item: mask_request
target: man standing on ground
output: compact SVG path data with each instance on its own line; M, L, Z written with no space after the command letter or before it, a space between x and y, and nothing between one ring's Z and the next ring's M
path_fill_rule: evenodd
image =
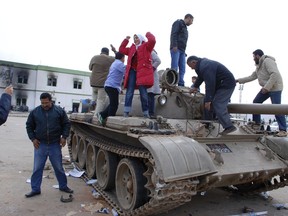
M186 53L185 53L188 37L188 33L187 26L189 26L193 23L194 17L190 14L186 14L184 18L184 20L180 19L177 20L173 23L171 31L170 40L170 44L171 64L171 68L179 72L179 79L178 86L184 86L184 82L185 68Z
M205 106L204 104L206 110L210 111L212 108L224 130L219 135L226 135L235 131L236 127L232 123L228 111L227 106L230 100L236 85L235 79L232 73L222 64L216 61L211 60L206 58L201 58L194 56L190 56L187 60L187 64L191 69L195 70L198 76L193 88L191 88L190 92L193 93L197 92L200 85L205 81L205 100L204 98Z
M258 49L253 52L253 57L256 65L256 69L250 76L238 79L235 81L240 83L240 84L252 81L258 78L259 85L262 87L254 99L252 103L262 103L270 97L272 104L281 104L281 96L283 88L283 83L282 78L275 61L275 58L264 54L264 52L260 49ZM279 133L276 134L276 136L283 137L287 137L286 126L286 120L284 115L274 115L278 123L279 129ZM258 114L253 114L253 120L255 124L260 126L261 120L261 116Z
M57 179L59 184L59 190L68 193L74 193L67 185L67 178L63 168L62 161L62 155L61 148L66 145L66 140L69 135L71 125L67 116L66 112L60 107L53 104L51 95L48 93L42 93L40 96L41 105L35 108L29 115L26 124L26 128L29 139L32 141L34 148L34 162L33 173L31 177L31 192L24 195L28 198L41 194L41 186L43 175L43 170L48 156L52 165Z
M6 87L3 94L1 95L0 102L0 125L4 124L6 121L8 117L9 112L11 108L11 100L13 92L13 88L10 84L10 86Z
M115 58L111 56L109 56L109 49L105 47L102 47L100 55L95 55L91 60L89 66L89 70L93 71L92 72L90 78L90 85L92 88L92 98L95 103L96 101L96 107L95 114L99 113L99 112L103 111L108 104L106 106L105 102L107 95L104 89L104 84L108 75L110 66L114 62Z

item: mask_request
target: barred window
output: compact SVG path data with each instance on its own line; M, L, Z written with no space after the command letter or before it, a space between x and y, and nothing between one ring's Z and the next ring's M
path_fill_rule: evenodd
M76 89L82 89L82 80L74 80L73 84L73 88Z
M49 76L51 77L48 76L47 85L50 86L57 86L57 77L53 77Z

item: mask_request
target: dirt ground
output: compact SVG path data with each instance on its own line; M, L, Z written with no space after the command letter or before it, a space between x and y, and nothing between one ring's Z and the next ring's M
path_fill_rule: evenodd
M92 194L92 187L88 185L80 178L68 176L68 184L74 191L74 200L68 203L64 203L60 201L61 194L66 198L68 195L52 187L58 184L52 168L44 171L44 176L42 184L42 192L40 196L29 198L25 198L24 194L31 190L30 184L25 182L31 177L33 162L33 146L26 134L25 125L27 114L22 114L12 113L5 124L1 126L0 131L1 140L0 163L0 215L42 216L64 216L113 215L111 214L96 213L96 211L102 207L111 208L106 202L101 199L94 198ZM268 211L268 216L281 216L288 215L288 210L283 209L277 210L272 204L281 204L288 203L288 195L287 197L288 187L269 192L272 200L268 200L263 197L258 195L250 196L241 196L224 190L216 189L207 192L203 195L199 194L191 199L193 201L160 216L209 216L214 215L218 216L241 215L242 210L245 206L251 208L256 212ZM63 150L64 162L68 159L68 150L66 146ZM68 172L73 168L70 163L64 165L66 171Z

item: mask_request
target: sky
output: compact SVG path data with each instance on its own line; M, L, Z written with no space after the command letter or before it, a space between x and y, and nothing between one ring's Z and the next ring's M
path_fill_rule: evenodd
M0 60L88 71L89 62L93 56L99 54L102 47L109 47L112 43L117 49L124 38L136 34L145 34L148 30L156 36L155 48L162 62L158 69L165 69L170 67L170 35L172 23L178 19L184 19L185 14L190 13L194 16L194 23L188 27L189 35L186 52L188 56L193 55L204 57L221 62L238 78L250 75L255 69L252 52L257 49L262 49L265 54L275 57L280 72L284 82L284 89L282 93L282 103L288 104L288 88L285 82L288 78L288 63L287 59L288 43L287 23L288 19L287 7L284 0L168 0L164 1L148 0L144 1L120 0L48 0L0 0ZM241 98L238 83L231 99L231 103L251 103L260 88L257 80L244 85ZM191 86L191 77L197 74L187 66L185 77L186 86ZM201 92L205 91L202 85Z

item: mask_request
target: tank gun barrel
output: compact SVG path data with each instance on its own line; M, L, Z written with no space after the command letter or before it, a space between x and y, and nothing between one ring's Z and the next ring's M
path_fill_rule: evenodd
M273 114L273 115L277 114L288 115L288 105L286 104L241 104L232 103L228 104L228 112L230 113L249 114Z

